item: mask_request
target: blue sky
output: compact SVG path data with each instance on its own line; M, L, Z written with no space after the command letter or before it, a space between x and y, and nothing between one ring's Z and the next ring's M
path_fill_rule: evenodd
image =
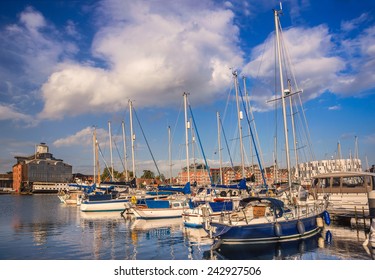
M174 174L184 165L183 92L189 92L189 100L205 154L211 167L218 167L218 153L216 111L221 113L225 133L234 161L239 163L232 70L237 69L243 93L241 77L245 75L264 164L268 167L273 162L275 134L278 140L276 147L280 166L285 166L279 113L275 113L275 106L268 102L275 93L274 23L272 9L279 9L279 1L129 1L115 0L89 1L8 0L0 2L0 123L1 129L0 172L8 172L16 162L13 156L33 154L36 143L46 142L54 156L72 165L74 172L93 173L92 136L94 125L97 129L103 156L101 165L110 164L108 125L110 120L113 137L113 159L116 170L122 170L123 152L121 121L126 123L128 165L130 170L131 160L128 100L132 100L147 141L162 174L169 175L168 133L167 126L171 127L173 138L172 153ZM358 138L358 153L364 167L375 164L375 126L374 122L375 92L375 5L373 1L349 1L284 1L281 19L284 43L287 47L295 79L302 90L301 98L308 124L314 158L319 160L335 157L339 141L342 156L348 158L356 152L355 139ZM138 177L145 168L156 171L138 123L134 120L136 139L136 168ZM301 161L313 159L301 148L306 145L298 140ZM244 131L247 163L251 162L248 140L248 133ZM222 143L224 162L228 163L228 153ZM195 157L202 161L201 151L195 147Z

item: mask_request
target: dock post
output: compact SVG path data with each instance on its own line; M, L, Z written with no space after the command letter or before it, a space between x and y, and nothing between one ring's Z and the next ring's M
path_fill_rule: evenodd
M359 235L358 221L357 210L356 206L354 206L355 214L355 219L357 234L357 238Z
M366 239L367 238L366 227L366 223L365 216L364 207L362 207L362 211L363 219L364 227L363 227L365 235Z

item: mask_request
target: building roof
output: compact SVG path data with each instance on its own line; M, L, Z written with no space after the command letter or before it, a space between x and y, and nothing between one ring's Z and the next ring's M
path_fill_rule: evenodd
M361 176L367 175L371 176L375 176L375 173L367 172L362 172L364 171L359 172L351 171L344 172L340 171L341 172L334 172L318 174L312 177L315 178L319 178L336 177L344 177Z

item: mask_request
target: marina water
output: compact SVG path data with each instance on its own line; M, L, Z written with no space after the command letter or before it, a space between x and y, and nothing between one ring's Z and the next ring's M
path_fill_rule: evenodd
M0 260L183 260L226 259L253 259L266 260L273 259L332 260L370 260L374 258L363 244L366 238L365 230L334 224L325 227L321 234L306 240L266 246L243 246L226 249L211 250L212 241L207 236L203 229L193 229L184 227L181 219L147 220L137 220L128 216L121 216L120 212L86 213L80 211L79 207L62 204L56 195L4 195L0 196Z

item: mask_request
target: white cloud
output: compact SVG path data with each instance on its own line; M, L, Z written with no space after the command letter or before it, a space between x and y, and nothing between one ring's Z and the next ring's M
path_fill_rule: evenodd
M342 21L341 24L341 29L344 31L349 32L357 28L358 28L358 26L365 22L369 19L369 14L367 13L363 13L358 17L354 19L347 21Z
M80 37L79 33L78 32L76 27L76 23L74 21L70 20L68 20L65 27L65 30L68 35L75 37L77 36Z
M21 13L20 18L20 22L24 24L28 30L32 32L36 32L39 31L37 30L46 26L46 22L43 16L40 12L36 11L31 7L27 7L24 12Z
M341 95L348 96L355 95L359 95L369 90L374 89L375 81L375 77L373 69L375 69L375 26L371 26L364 30L356 37L343 40L341 44L342 49L347 59L346 71L340 74L332 87L332 91Z
M189 2L167 5L158 5L158 2L140 1L132 2L103 1L106 16L96 34L92 46L92 53L107 65L107 69L73 63L61 64L58 70L53 73L42 88L45 105L40 117L45 118L60 118L68 114L77 114L97 111L114 111L123 109L129 99L134 100L137 108L145 106L162 107L180 103L184 90L191 93L190 99L200 103L210 102L221 89L231 82L229 67L242 64L241 50L237 47L239 30L233 23L234 14L230 10L215 8L204 2L196 6Z
M47 21L40 12L30 7L29 7L19 14L19 21L15 23L3 27L0 31L0 59L2 62L0 65L0 74L3 82L0 83L0 90L2 94L6 95L9 103L17 103L19 110L28 111L32 111L32 107L37 104L39 96L38 95L40 86L44 83L59 61L71 57L77 50L73 43L67 42L63 39L63 35L58 32L53 24Z
M73 135L68 136L64 138L61 138L54 141L53 144L56 147L61 147L65 146L70 147L74 145L79 145L88 146L92 145L93 141L93 137L94 129L93 127L87 127L77 132ZM107 138L108 138L108 132L103 129L96 129L97 141L100 143L104 142L103 140Z
M243 54L240 48L239 28L234 24L233 6L229 2L197 1L170 1L166 6L164 1L136 1L102 0L96 10L95 19L97 30L91 48L92 61L77 62L74 57L79 51L75 42L65 40L62 34L69 35L69 40L81 39L75 22L68 20L63 30L59 30L39 12L32 8L27 8L19 15L19 22L0 30L0 60L7 62L0 64L0 74L3 78L0 88L14 104L20 100L19 110L29 110L41 98L45 105L38 117L44 119L56 119L88 113L114 112L126 108L128 99L134 100L136 107L165 107L180 103L183 91L191 92L190 100L196 104L204 104L218 98L231 82L230 67L243 68L243 73L259 79L253 83L257 89L253 91L256 110L268 110L272 107L265 103L270 97L274 87L274 53L271 34L264 43L253 49L252 60L244 67ZM322 25L311 28L291 28L284 31L284 38L294 65L294 70L300 88L304 89L303 99L314 98L327 91L343 95L353 95L373 88L375 77L372 70L375 66L375 35L374 26L362 31L358 37L339 40L337 35L330 33L327 26ZM369 16L365 14L355 19L341 24L345 30L357 29ZM253 8L250 2L249 11Z
M36 124L37 123L33 116L32 116L25 114L19 112L11 106L7 105L4 105L0 104L0 121L6 120L7 121L20 121L27 124L27 125L32 126Z
M327 109L329 110L333 110L334 111L341 110L341 106L339 105L334 105L336 106L332 106Z
M331 34L325 24L310 28L292 28L288 29L283 32L283 42L287 49L293 66L288 69L289 74L294 73L298 84L298 88L303 90L302 98L306 100L315 98L328 91L338 95L351 96L360 94L374 88L375 82L375 77L372 70L375 66L375 27L371 27L363 31L359 36L341 41L337 39L342 35L335 34ZM253 92L255 94L263 97L263 104L256 104L262 106L266 109L265 102L269 97L265 95L265 88L274 91L275 68L274 61L274 37L272 33L264 43L254 48L252 52L252 60L242 69L245 75L250 75L255 81L255 85L261 89ZM292 74L288 77L292 78Z
M337 77L338 73L344 69L345 64L341 57L331 55L331 52L334 47L332 40L332 36L330 35L326 26L321 25L313 28L291 28L284 31L282 37L291 61L291 65L285 62L288 57L284 58L284 64L288 68L289 78L293 80L292 72L294 74L298 84L298 89L303 89L304 93L301 95L305 99L309 99L314 98L332 87L332 83ZM268 88L271 93L275 86L274 82L275 78L274 37L272 33L263 44L253 49L252 55L252 59L243 69L244 75L249 75L258 82L263 90L254 92L255 95L262 96L263 101L263 106L265 106L265 101L270 97L264 95L264 88ZM284 72L284 78L287 78ZM298 90L295 87L293 91Z

